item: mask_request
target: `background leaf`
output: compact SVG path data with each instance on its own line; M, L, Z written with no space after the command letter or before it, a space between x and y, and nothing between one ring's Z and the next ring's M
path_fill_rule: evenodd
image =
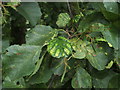
M111 79L109 82L108 88L120 88L120 81L119 83L120 78L120 74L117 75L112 78Z
M116 75L116 73L108 70L104 70L100 71L95 71L91 72L93 73L93 84L94 88L108 88L108 86L110 79Z
M60 13L58 17L58 19L56 23L59 27L64 27L68 24L70 20L70 16L66 13Z
M89 26L90 26L94 23L100 23L105 24L106 22L106 20L104 20L104 16L100 13L99 12L95 12L95 13L90 14L84 17L79 24L78 29L76 29L80 32L84 32L88 29L89 31ZM96 18L95 19L95 17L96 17Z
M25 3L27 2L21 2L21 5L17 8L18 12L22 15L30 22L32 26L35 26L40 19L42 14L39 6L37 2L31 2ZM34 8L33 9L33 7L34 7Z

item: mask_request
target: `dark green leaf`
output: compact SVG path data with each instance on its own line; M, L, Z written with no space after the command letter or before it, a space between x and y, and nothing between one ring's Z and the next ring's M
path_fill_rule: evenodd
M110 28L110 30L106 30L102 31L102 33L104 37L107 41L108 42L117 50L118 50L118 31L113 28Z
M9 46L11 47L7 48L8 52L3 56L3 68L5 72L5 75L3 76L8 76L11 80L15 80L27 75L31 74L33 71L34 70L36 61L40 58L39 57L41 51L41 47L37 46L25 45L20 46L18 45L12 45L14 46Z
M108 59L107 54L106 56L104 51L101 50L103 49L98 48L98 50L96 51L94 51L93 47L89 46L86 48L88 52L87 57L86 57L93 67L99 70L104 70L109 60ZM99 50L101 51L98 51Z
M120 74L119 74L115 76L109 81L108 89L109 88L120 88Z
M6 77L2 84L3 86L3 88L23 88L25 87L21 84L20 80L15 81L11 81L9 77ZM19 85L16 83L19 82Z
M22 2L20 6L17 8L18 12L22 15L30 22L32 26L35 26L40 19L42 14L39 6L37 2L31 2L25 3L27 2Z
M72 80L72 87L75 88L92 88L92 81L91 77L88 72L84 69L80 67L78 67L76 71L76 73Z
M27 44L34 45L39 45L41 46L45 45L46 42L50 40L50 38L54 37L55 34L56 36L56 31L49 26L40 25L36 25L35 28L33 28L30 32L29 31L27 36L26 34L26 38Z
M37 73L33 75L28 81L28 83L34 85L32 84L46 83L48 82L52 75L52 71L50 67L49 66L51 59L52 59L50 55L48 53L45 58L43 60L42 65L41 65L39 70L36 72Z
M108 85L111 78L117 74L111 71L103 70L105 71L99 71L92 73L94 74L93 81L93 87L96 88L108 88Z
M95 10L96 9L98 11L103 13L104 17L110 21L114 21L118 20L119 16L118 13L119 9L118 11L118 6L117 2L102 2L104 3L94 2L96 3L91 3L91 4ZM111 10L111 8L112 8L112 9Z
M59 76L63 74L65 66L64 63L64 58L61 59L61 58L58 60L59 59L55 60L54 58L52 66L52 70L54 74L55 75L59 75Z
M101 23L105 24L106 22L104 19L103 15L101 13L97 12L93 13L84 17L80 23L78 27L78 31L81 32L85 32L83 31L89 30L89 26L90 26L94 23ZM96 18L95 19L95 17L96 17Z

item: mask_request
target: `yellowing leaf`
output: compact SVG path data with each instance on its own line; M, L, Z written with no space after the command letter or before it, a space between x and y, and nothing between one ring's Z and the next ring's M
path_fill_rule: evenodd
M59 38L54 38L54 39L50 41L49 45L47 47L47 51L54 57L58 58L62 57L66 57L72 53L72 47L69 41L70 40L65 39L67 38L61 37L57 37Z

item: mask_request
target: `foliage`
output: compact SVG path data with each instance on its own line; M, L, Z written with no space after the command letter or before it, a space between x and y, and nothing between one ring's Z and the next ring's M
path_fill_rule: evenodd
M1 51L3 68L2 67L3 79L2 77L3 83L3 88L75 88L73 89L80 88L95 88L93 89L100 88L120 88L119 77L120 79L120 43L119 45L120 37L119 27L120 19L120 3L114 2L103 2L99 3L87 2L79 2L70 3L68 2L60 3L36 2L23 2L19 3L15 2L4 3L0 4L2 7L2 22L0 22L2 25L3 34L2 32L3 43L2 47L3 51ZM15 41L16 36L21 37ZM22 44L17 42L21 40Z
M57 58L64 57L68 57L69 53L70 55L72 51L72 45L71 47L70 43L66 38L62 37L57 37L59 38L53 38L55 39L51 40L47 48L47 50L52 56Z

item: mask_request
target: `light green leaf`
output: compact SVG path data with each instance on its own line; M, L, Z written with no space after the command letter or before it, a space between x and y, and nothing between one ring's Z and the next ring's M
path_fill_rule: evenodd
M4 76L8 76L10 79L14 81L15 80L27 75L30 75L33 71L34 70L36 61L40 58L39 57L41 51L41 47L37 46L27 45L18 46L20 45L14 45L7 48L7 50L8 52L4 55L3 56L3 71L5 71L5 72Z
M71 82L73 88L92 88L92 81L91 77L87 71L81 67L78 67L76 71L75 75L72 80L72 84Z
M80 19L80 18L83 16L79 14L77 15L73 18L73 22L77 23Z
M59 36L58 38L54 38L54 39L50 41L49 45L47 47L47 51L54 57L58 58L62 57L66 57L72 53L72 47L69 41L69 40L66 39L66 38Z
M54 37L55 34L56 36L56 31L49 26L40 25L36 25L35 28L34 27L31 31L30 30L26 36L26 40L27 44L34 45L38 45L42 46L53 37Z
M75 51L77 52L73 54L73 57L78 59L82 59L85 58L86 54L84 51Z
M60 13L58 17L58 19L56 23L59 27L64 27L68 24L70 20L70 16L66 13Z
M12 7L12 8L16 10L16 6L17 6L21 3L19 2L7 2L7 5Z
M82 59L86 57L87 52L85 48L87 44L90 44L88 42L78 39L80 38L76 39L78 38L74 38L70 40L70 41L75 52L74 54L73 52L73 57L78 59Z
M109 62L111 63L107 63L109 64L105 67L108 69L110 69L112 66L113 65L113 61Z
M37 2L21 2L21 5L18 7L17 8L18 12L22 15L30 22L32 26L35 26L40 19L42 14L39 6Z

